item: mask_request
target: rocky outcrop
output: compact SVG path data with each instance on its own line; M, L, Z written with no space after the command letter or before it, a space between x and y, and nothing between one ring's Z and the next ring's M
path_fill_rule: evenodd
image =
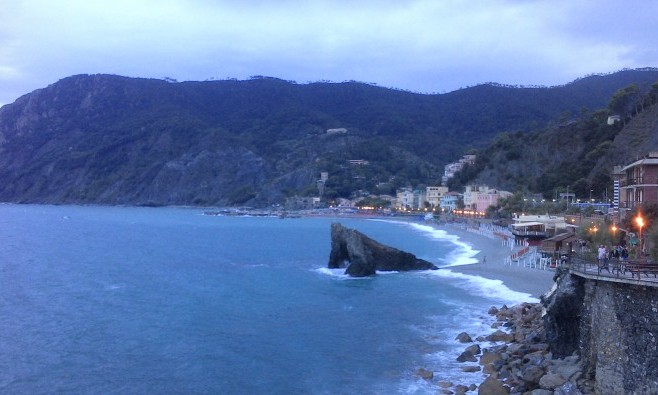
M356 230L347 228L338 223L333 223L331 227L331 251L328 264L328 268L346 268L345 274L356 277L361 277L373 275L378 271L401 271L438 269L431 263L418 258L414 255L379 243Z
M614 393L658 393L658 308L658 287L589 278L561 270L556 276L557 286L551 296L542 300L545 307L544 321L547 339L554 356L578 355L582 366L582 377L592 383L593 391L603 394Z
M565 357L571 355L578 350L580 337L580 327L574 323L579 322L582 314L584 293L584 279L569 275L568 269L559 267L556 271L554 278L555 282L553 289L543 300L546 309L546 313L543 317L547 340L553 353L557 357Z
M485 336L477 336L474 344L470 344L456 360L465 364L462 370L466 372L483 372L486 377L477 390L479 394L513 394L580 395L593 393L591 382L582 376L582 361L576 355L563 358L559 358L553 355L546 341L546 334L542 319L542 305L538 303L525 303L509 308L505 305L500 309L493 308L488 312L496 317L496 321L492 326L497 331ZM463 358L464 354L472 357L468 359ZM478 361L478 365L467 364ZM456 386L454 393L458 393Z

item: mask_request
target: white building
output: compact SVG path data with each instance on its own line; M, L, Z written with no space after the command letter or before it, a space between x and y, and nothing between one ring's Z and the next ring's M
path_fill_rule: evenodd
M413 203L414 197L413 192L411 188L402 188L397 191L396 196L396 201L395 208L400 209L413 208Z
M464 155L459 161L447 164L444 168L444 174L442 178L442 185L447 185L447 181L451 178L467 164L472 165L475 161L477 155Z
M443 212L450 212L457 209L459 198L460 200L460 193L454 192L449 192L440 198L440 206Z

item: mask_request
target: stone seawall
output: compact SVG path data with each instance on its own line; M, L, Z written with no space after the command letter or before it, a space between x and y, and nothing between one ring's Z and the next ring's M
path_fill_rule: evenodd
M565 272L557 274L557 290L544 302L546 309L544 320L550 345L554 355L563 356L576 352L580 354L583 365L583 375L593 380L596 392L603 394L621 393L630 394L658 394L658 287L646 286L587 278Z

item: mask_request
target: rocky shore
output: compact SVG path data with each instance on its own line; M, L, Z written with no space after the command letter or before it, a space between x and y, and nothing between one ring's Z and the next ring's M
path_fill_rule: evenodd
M547 342L542 316L542 303L523 303L512 307L491 307L488 313L497 319L492 326L494 332L487 335L474 335L463 332L455 339L465 345L464 351L457 357L457 361L463 362L463 372L474 372L473 381L482 384L458 385L444 381L437 381L441 394L461 394L474 393L490 395L507 394L551 395L581 395L594 393L592 382L582 376L582 364L577 354L563 358L554 358ZM421 370L417 373L422 377L429 378L427 372Z

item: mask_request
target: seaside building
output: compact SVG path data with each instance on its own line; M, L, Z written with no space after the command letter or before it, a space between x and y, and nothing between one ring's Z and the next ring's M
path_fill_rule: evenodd
M415 209L422 209L426 207L425 202L426 204L426 192L425 190L415 189L413 192L413 203L412 208Z
M426 188L426 201L430 206L432 208L436 208L440 207L440 199L448 193L448 187L442 186L431 186Z
M614 208L619 211L620 218L624 217L627 213L635 207L647 202L658 203L658 152L651 152L643 158L624 166L616 166L613 170L612 177L614 181L614 189L615 203Z
M395 205L394 205L396 209L408 209L415 210L422 209L426 207L426 191L418 189L413 189L409 187L405 187L398 190L396 194Z
M514 222L510 226L511 233L517 237L541 239L554 236L561 233L567 232L573 229L572 226L567 224L565 218L551 215L518 215L518 214L513 217Z
M484 191L477 193L476 198L475 206L475 211L480 212L485 212L490 207L498 207L499 200L503 198L507 198L513 195L511 192L503 191L492 188L487 188Z
M451 212L458 208L458 203L462 195L456 192L452 191L445 194L445 195L440 198L440 202L439 204L442 211L447 212Z
M497 207L500 199L507 197L512 196L512 193L505 191L501 191L497 189L489 187L485 185L468 185L465 187L464 198L464 207L469 210L480 212L484 212L491 206Z
M411 188L406 187L398 190L396 194L396 198L395 205L396 209L413 209L413 198L414 200L413 191Z

